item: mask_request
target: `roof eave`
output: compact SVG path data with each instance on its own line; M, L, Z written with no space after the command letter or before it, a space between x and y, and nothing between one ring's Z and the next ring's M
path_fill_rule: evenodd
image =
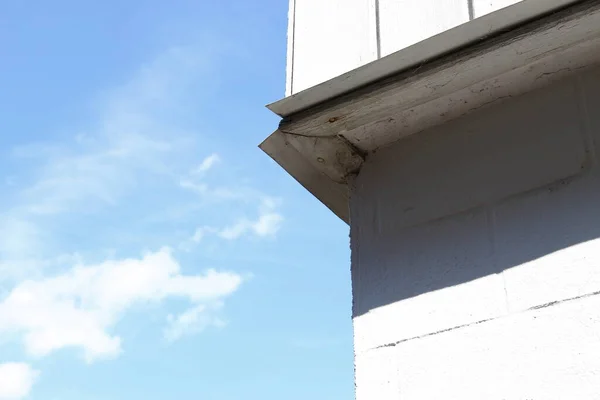
M284 117L278 129L260 147L307 189L342 219L348 223L348 180L359 171L366 155L377 148L387 145L404 137L452 120L508 98L539 88L589 66L600 64L600 0L575 1L571 0L527 0L468 23L273 104L269 108ZM530 13L543 11L543 15L534 20Z

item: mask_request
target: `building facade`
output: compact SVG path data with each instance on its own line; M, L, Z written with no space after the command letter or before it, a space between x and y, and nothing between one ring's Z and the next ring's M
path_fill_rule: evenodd
M269 107L283 117L280 126L260 147L350 226L351 237L356 399L600 399L600 1L508 0L292 0L290 8L287 97Z

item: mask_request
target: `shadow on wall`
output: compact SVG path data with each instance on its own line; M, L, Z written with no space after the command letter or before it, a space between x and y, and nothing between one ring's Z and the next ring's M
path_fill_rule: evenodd
M516 283L504 278L504 291L509 309L512 299L511 288L526 285L529 278L533 290L545 290L557 284L576 285L574 292L582 294L582 287L600 289L600 245L585 246L564 256L559 255L571 247L600 238L600 172L594 153L600 154L600 73L598 69L470 115L441 128L405 139L377 153L369 158L357 180L351 202L353 259L352 272L354 302L352 315L359 316L379 307L462 284L495 274L505 274L509 269L549 256Z

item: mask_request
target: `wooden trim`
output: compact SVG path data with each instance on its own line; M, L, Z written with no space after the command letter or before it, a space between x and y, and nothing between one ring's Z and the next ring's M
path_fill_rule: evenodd
M478 18L441 33L416 44L365 65L313 87L297 93L289 93L288 97L267 106L271 111L283 117L287 117L294 114L382 79L430 61L449 53L497 34L519 25L574 4L583 0L523 0L518 3Z
M304 187L315 196L342 220L348 223L349 219L348 198L348 186L344 183L337 183L317 168L310 162L287 140L286 135L279 131L274 131L259 147L272 158Z
M404 137L447 122L508 99L543 87L594 66L600 65L600 0L588 0L446 56L379 81L285 118L281 123L278 131L260 147L341 218L348 222L348 181L361 165L361 159L376 149L394 142ZM320 162L314 157L323 158L322 154L331 155L335 169L319 167L333 164ZM301 143L293 138L304 138Z

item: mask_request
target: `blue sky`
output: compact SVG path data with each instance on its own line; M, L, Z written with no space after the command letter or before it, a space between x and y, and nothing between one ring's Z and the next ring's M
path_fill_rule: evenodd
M184 399L348 399L353 397L353 373L348 228L256 147L279 123L262 105L281 98L284 92L287 1L120 1L86 2L59 0L26 2L6 1L0 14L0 188L0 399L83 400Z

